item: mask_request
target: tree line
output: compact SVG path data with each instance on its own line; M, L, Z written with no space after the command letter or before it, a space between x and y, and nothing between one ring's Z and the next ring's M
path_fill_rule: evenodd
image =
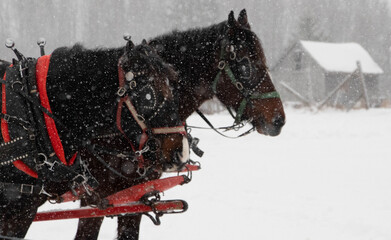
M122 38L124 32L130 33L136 42L156 36L175 29L181 30L196 27L202 27L225 20L230 10L234 10L237 15L242 8L246 8L252 28L262 40L269 64L273 65L284 52L288 48L298 39L328 41L333 42L357 42L367 49L376 62L385 70L387 77L391 71L390 66L391 28L390 9L384 0L245 0L241 1L233 0L216 1L210 0L158 0L72 0L68 1L58 0L1 0L0 5L0 42L11 36L16 42L18 48L29 56L38 56L39 51L35 41L40 37L45 37L47 41L47 52L51 52L54 48L61 46L69 46L79 41L88 47L104 46L109 47L115 47L124 45ZM4 47L0 47L0 58L10 59L14 55Z

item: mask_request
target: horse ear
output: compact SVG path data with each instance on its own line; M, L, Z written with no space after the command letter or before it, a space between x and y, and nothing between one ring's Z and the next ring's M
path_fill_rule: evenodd
M142 42L143 45L148 45L147 41L145 40L147 39L143 39Z
M231 11L228 17L228 26L231 28L233 28L236 24L237 23L235 17L234 18L234 13L235 12Z
M135 47L134 43L130 40L128 40L126 46L126 51L129 52Z
M168 70L167 74L170 80L174 82L178 82L179 81L179 77L177 72L175 71L171 65L167 65L170 67L167 68Z
M238 17L238 21L240 25L246 28L250 29L250 24L249 26L247 14L245 9L243 9L240 13Z

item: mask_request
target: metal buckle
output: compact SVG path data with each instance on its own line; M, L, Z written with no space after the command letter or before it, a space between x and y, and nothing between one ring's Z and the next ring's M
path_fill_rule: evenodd
M43 162L49 166L49 170L53 172L54 172L54 168L56 164L59 165L60 165L59 162L55 161L51 163L52 162L47 161Z
M242 83L240 82L236 82L235 85L238 90L243 90L243 88L244 88Z
M225 62L226 61L222 60L218 63L218 69L223 70L225 66Z
M126 92L126 89L124 87L120 87L117 92L117 94L119 97L123 97Z
M7 122L9 122L11 116L8 114L4 114L3 117L3 119Z
M34 185L26 184L21 184L20 193L31 194L33 193Z

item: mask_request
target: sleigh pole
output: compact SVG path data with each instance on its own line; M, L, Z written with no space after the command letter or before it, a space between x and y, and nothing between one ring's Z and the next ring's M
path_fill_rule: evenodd
M162 214L181 213L186 211L189 205L183 200L169 200L167 201L159 201L150 206L142 202L136 202L125 204L119 205L115 205L106 209L101 209L89 207L82 208L78 209L66 210L62 210L43 212L37 213L34 222L44 221L59 220L71 219L88 218L108 216L116 216L126 214L139 214L151 212Z
M185 175L181 175L149 181L145 183L139 184L111 195L105 198L108 207L104 209L101 209L93 207L86 207L75 209L38 212L35 217L34 222L54 220L59 220L85 218L89 218L107 216L116 216L126 214L146 214L152 219L155 224L160 224L159 217L164 214L181 213L186 211L188 207L187 201L181 200L149 200L147 199L179 185L183 185L191 180ZM66 202L78 200L78 196L74 196L70 191L61 196L62 202ZM190 165L186 168L189 170L197 170L201 167L194 165ZM156 219L149 215L149 211L155 213ZM79 190L78 194L82 194L83 192Z

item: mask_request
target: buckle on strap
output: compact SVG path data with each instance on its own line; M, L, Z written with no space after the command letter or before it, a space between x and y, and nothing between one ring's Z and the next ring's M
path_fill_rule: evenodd
M218 69L223 70L225 68L226 64L227 63L223 60L221 60L218 64Z
M19 189L20 193L25 194L31 194L33 193L34 185L26 184L21 184L20 191Z
M119 97L123 97L125 95L126 91L126 89L124 87L120 87L117 92L117 94Z
M3 117L2 118L8 123L11 117L9 114L3 114Z

